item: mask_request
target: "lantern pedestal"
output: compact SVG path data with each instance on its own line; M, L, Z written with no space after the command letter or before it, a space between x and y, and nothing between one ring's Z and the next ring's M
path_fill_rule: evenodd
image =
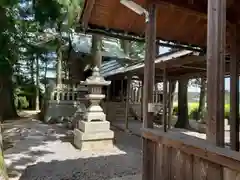
M102 87L110 85L111 81L105 81L103 77L100 76L99 70L96 66L93 70L93 74L82 83L88 87L88 95L85 96L89 100L90 104L85 113L84 114L83 119L79 121L77 127L74 131L74 143L76 147L82 150L97 149L101 149L112 148L113 144L114 132L110 130L110 123L106 120L106 116L100 104L101 100L105 98L105 96L102 92Z

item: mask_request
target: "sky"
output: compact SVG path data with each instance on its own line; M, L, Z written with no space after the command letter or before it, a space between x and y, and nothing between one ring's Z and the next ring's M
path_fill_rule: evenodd
M230 90L230 79L229 78L225 78L225 90L231 91ZM200 92L200 88L193 87L189 87L188 90L190 92Z

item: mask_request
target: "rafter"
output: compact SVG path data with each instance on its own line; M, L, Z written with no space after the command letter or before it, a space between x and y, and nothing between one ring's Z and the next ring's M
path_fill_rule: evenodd
M85 0L84 11L84 12L81 17L80 20L84 29L86 29L88 25L91 15L95 2L95 0L87 0L86 2Z
M192 0L192 2L191 2L184 0L148 0L155 3L159 5L168 5L170 4L174 6L174 8L178 8L187 10L188 11L196 14L196 12L198 16L201 16L207 19L207 1L203 0ZM232 11L228 11L227 14L227 21L230 23L235 23L237 22L239 17L236 13ZM230 2L229 7L233 5Z

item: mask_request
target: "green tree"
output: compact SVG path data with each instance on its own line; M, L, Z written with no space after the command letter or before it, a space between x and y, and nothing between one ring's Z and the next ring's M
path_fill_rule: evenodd
M57 65L56 70L57 78L57 85L61 84L62 76L62 66L63 54L64 50L68 47L70 40L71 35L79 17L80 12L83 5L83 0L35 0L34 5L35 12L35 16L36 20L40 23L40 25L44 27L44 31L46 34L45 40L52 44L54 48L57 55L57 61L56 59Z

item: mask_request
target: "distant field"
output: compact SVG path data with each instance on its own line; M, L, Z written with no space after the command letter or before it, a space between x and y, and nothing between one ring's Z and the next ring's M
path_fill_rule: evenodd
M190 116L195 110L196 112L198 108L198 104L200 103L194 102L190 102L192 103L188 103L188 111ZM225 118L229 119L227 118L229 118L230 108L230 104L227 104L226 102L225 107L225 111L224 115L225 113ZM178 104L177 102L174 102L173 105L174 108L177 108Z

